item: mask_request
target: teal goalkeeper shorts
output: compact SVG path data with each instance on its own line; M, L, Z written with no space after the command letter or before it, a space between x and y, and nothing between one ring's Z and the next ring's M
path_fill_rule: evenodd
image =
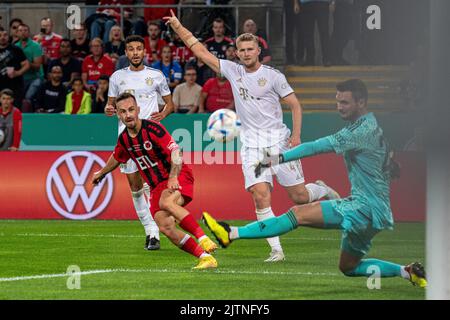
M321 205L325 227L328 229L338 229L342 230L341 249L346 252L358 257L362 257L366 255L372 246L372 238L381 230L372 228L371 214L367 214L371 210L367 205L350 197L342 199L326 201L320 201Z

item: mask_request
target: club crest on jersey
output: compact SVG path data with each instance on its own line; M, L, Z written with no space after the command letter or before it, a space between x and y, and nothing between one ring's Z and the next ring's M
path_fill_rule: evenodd
M266 85L267 81L265 78L260 78L259 80L258 78L258 82L257 80L259 86L262 87L264 87Z
M101 63L99 63L98 66L99 69L102 69L103 68L103 64Z
M144 144L144 149L148 151L152 149L152 143L149 141L145 141Z
M153 79L149 77L150 78L146 78L145 81L148 86L152 86L154 81L153 80Z

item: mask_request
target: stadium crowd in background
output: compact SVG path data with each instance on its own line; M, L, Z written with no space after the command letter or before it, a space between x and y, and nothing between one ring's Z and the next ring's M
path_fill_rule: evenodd
M48 17L40 18L40 30L33 30L17 16L10 20L8 32L2 28L0 32L0 90L8 88L14 91L14 104L23 112L34 112L48 110L63 112L65 103L56 102L62 93L61 84L71 93L74 79L81 76L84 88L91 96L92 112L100 112L105 103L104 99L108 78L114 71L129 66L125 53L124 39L131 34L144 36L146 53L144 64L160 70L164 73L172 93L182 82L188 82L177 92L179 112L207 112L217 109L220 105L211 105L211 96L205 96L211 89L211 83L215 89L222 84L213 71L200 59L194 56L191 50L185 46L176 33L170 31L161 19L168 14L170 8L144 8L142 17L126 5L140 4L157 5L176 5L184 0L106 0L96 1L88 0L85 4L97 6L88 8L85 21L73 28L70 33L70 38L65 38L54 32L54 22ZM344 48L352 37L352 28L357 23L350 18L354 16L356 6L353 0L285 0L286 22L286 63L314 66L321 57L325 66L349 64L343 59ZM233 30L235 21L231 10L207 8L196 12L201 15L195 32L209 51L219 58L238 62L234 38L238 33L250 33L257 36L261 47L260 61L264 64L272 63L272 56L267 40L267 30L260 29L253 18L245 19L239 30ZM203 103L196 96L199 87L189 84L194 77L197 85L202 87L212 79L203 91ZM314 36L316 23L320 42L320 54L316 54ZM54 66L62 68L62 79L56 80L52 71ZM333 15L333 33L328 32L330 15ZM228 4L229 1L218 1L206 2L206 4ZM122 22L118 5L124 5ZM98 81L102 78L102 86Z

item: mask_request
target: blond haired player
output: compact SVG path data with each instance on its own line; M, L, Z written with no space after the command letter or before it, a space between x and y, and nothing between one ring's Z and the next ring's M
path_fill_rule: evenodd
M300 144L300 138L302 117L300 104L285 77L280 71L260 63L258 57L261 51L257 36L247 33L241 35L236 39L237 55L240 60L240 64L227 60L219 59L207 50L180 22L172 12L172 17L164 17L167 22L196 56L202 60L216 72L223 74L231 83L236 110L241 120L241 137L242 147L241 151L242 167L245 180L245 188L251 193L256 209L257 220L264 220L275 216L271 208L271 190L273 186L273 174L288 193L290 198L297 204L302 204L312 202L324 197L333 198L339 197L336 192L321 182L304 184L304 178L300 161L293 162L276 166L259 177L255 177L253 164L263 158L263 148L268 149L275 153L280 153ZM278 236L267 239L272 249L269 258L264 261L271 262L284 260L284 254ZM293 130L292 134L283 121L280 99L291 108L293 120Z

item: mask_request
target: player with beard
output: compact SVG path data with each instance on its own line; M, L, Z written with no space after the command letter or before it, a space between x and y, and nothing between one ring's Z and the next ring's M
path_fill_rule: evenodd
M139 117L142 119L150 119L159 122L172 112L174 108L170 91L164 75L161 71L143 65L145 52L144 45L144 39L138 35L133 35L126 38L125 43L125 53L129 61L130 65L113 73L110 79L110 83L108 93L108 102L105 108L105 114L111 116L116 113L115 102L116 98L121 94L127 92L135 96L140 109ZM149 186L143 182L136 165L132 160L120 165L120 171L126 175L131 190L133 202L136 212L145 230L146 236L145 249L150 250L158 250L160 247L159 234L159 230L150 213L149 202L150 193ZM162 111L159 111L158 102L158 94L163 98L165 105ZM123 123L119 121L119 134L123 131L125 127Z
M323 198L334 199L340 197L337 193L321 181L314 183L305 184L302 168L299 160L274 167L270 170L265 171L263 175L255 178L253 164L263 157L263 151L266 147L273 153L280 153L300 144L300 135L302 119L301 107L293 90L282 73L275 69L260 63L259 58L261 50L257 36L247 33L242 34L236 39L237 55L240 60L241 64L218 58L207 50L192 34L189 30L183 27L173 12L171 17L164 17L167 22L194 54L216 72L221 74L228 79L231 85L237 113L241 120L241 133L240 137L242 144L241 154L242 162L242 168L245 180L245 189L251 193L256 209L257 220L263 220L274 217L271 205L271 193L273 186L273 175L276 175L279 184L283 186L292 200L297 204L303 204L313 202ZM271 252L267 262L281 261L285 259L279 236L267 239L271 248ZM292 134L283 121L283 112L281 107L280 100L289 106L292 112L293 124L293 130Z

